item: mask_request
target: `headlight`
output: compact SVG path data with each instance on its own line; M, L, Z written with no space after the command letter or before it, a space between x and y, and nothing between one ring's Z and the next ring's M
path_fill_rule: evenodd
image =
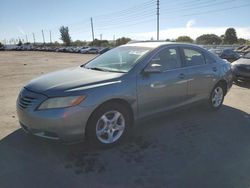
M81 103L86 97L84 96L70 96L68 97L60 97L50 98L45 101L39 106L38 110L46 109L57 108L61 108L75 106Z

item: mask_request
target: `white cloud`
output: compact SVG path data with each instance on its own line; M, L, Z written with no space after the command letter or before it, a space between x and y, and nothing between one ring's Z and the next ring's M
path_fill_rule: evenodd
M160 30L160 39L164 40L167 39L175 39L179 36L187 35L194 39L203 34L215 34L219 36L224 34L227 28L230 28L228 27L178 27L180 28L176 28L166 29ZM155 40L156 36L156 32L154 31L155 32L151 32L137 33L129 36L132 38L138 40L149 40L152 36ZM243 38L250 39L250 27L234 27L236 30L238 38Z
M196 24L196 20L194 19L189 20L186 24L186 27L189 28L190 28Z

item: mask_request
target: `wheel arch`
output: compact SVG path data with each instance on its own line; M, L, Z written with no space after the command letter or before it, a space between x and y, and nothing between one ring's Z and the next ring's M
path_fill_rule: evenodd
M223 89L226 96L227 92L228 85L227 81L224 79L222 79L218 81L215 85L215 86L218 85L222 85L223 87Z

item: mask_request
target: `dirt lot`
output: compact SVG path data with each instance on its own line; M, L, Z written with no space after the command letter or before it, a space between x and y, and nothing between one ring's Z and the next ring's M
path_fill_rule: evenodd
M94 57L90 55L35 52L0 52L0 82L1 86L0 97L0 104L1 108L0 117L0 188L31 187L75 187L173 187L226 188L235 187L239 188L250 187L250 83L243 83L237 86L234 85L227 97L221 110L215 113L209 112L198 106L191 109L178 111L174 113L142 123L136 127L130 140L120 146L104 151L93 150L83 143L69 146L28 137L19 128L18 122L15 111L15 101L19 91L24 84L32 78L51 71L67 67L79 65Z

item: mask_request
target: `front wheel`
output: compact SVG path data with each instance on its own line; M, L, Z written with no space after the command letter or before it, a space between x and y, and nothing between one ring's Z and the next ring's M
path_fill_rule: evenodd
M126 137L129 131L132 122L131 119L130 114L126 107L120 104L116 103L109 103L102 106L95 111L91 117L88 123L86 131L88 141L92 144L99 146L105 147L106 146L111 146L117 143L118 143Z
M213 89L210 95L210 98L208 102L210 104L208 104L210 109L213 110L217 110L222 106L224 99L225 93L224 88L221 84L217 84Z

